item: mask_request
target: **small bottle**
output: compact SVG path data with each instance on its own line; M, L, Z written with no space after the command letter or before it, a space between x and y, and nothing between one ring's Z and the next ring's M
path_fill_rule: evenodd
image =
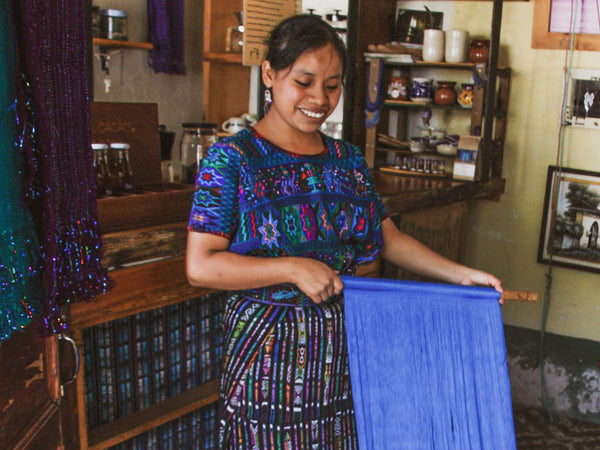
M406 156L404 156L402 160L401 170L408 170L409 168L409 164L408 157Z
M129 144L125 143L111 143L109 147L108 160L110 175L110 185L113 191L119 191L125 189L127 167L125 155L129 150Z
M440 160L439 162L438 169L438 173L443 175L445 172L445 164L444 160Z
M93 151L93 168L95 177L97 196L101 197L107 194L107 188L109 180L109 175L107 161L107 153L108 147L106 144L98 143L92 143L91 147Z
M430 159L426 159L425 164L425 172L428 173L432 173L432 160Z

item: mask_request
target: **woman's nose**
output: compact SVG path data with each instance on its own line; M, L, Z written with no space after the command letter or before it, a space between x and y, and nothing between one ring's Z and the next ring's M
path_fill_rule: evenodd
M328 99L327 92L325 88L316 87L312 90L311 95L311 99L315 104L322 105L327 103Z

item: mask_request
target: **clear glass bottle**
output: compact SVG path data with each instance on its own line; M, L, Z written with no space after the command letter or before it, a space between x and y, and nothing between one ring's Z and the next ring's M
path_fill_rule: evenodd
M113 191L126 190L131 190L132 186L131 182L132 174L131 168L129 162L129 151L130 147L128 143L111 143L109 147L108 159L108 163L110 174L110 186Z
M92 143L91 146L93 153L93 167L96 185L97 197L101 197L107 194L107 190L109 179L109 174L107 160L108 145L101 143Z
M209 147L217 141L217 124L205 122L187 122L182 124L183 131L180 143L180 160L182 168L181 184L194 184L196 175L200 161Z

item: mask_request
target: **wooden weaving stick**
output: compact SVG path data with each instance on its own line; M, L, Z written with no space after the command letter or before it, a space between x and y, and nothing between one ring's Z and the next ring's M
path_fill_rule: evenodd
M504 300L515 301L536 302L538 297L537 293L533 292L514 290L507 290L505 289L500 297Z

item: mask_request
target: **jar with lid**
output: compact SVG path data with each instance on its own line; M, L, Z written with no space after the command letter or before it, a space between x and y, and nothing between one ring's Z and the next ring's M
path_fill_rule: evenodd
M93 153L93 169L95 177L97 196L101 197L107 194L107 190L109 179L109 174L107 160L108 145L101 143L92 143L91 146Z
M128 33L127 14L125 11L114 9L105 9L100 12L100 35L102 38L116 40L128 40Z
M182 124L183 131L180 143L180 160L182 168L182 175L181 182L185 184L194 184L196 175L201 160L208 148L217 141L217 124L206 122L186 122Z

